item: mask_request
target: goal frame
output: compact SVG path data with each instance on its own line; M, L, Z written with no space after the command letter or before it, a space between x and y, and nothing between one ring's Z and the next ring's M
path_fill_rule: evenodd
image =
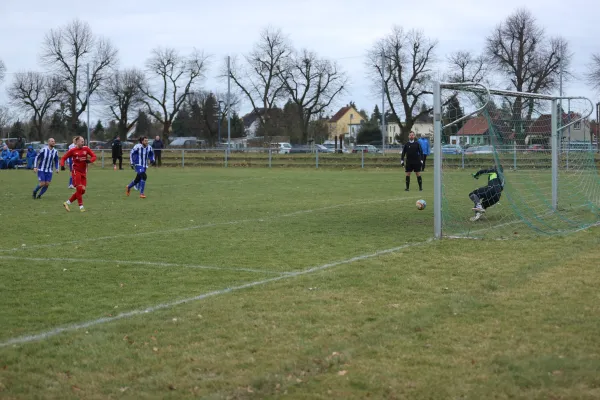
M434 131L434 142L433 146L434 156L434 238L441 239L443 234L442 217L442 198L443 194L442 177L442 134L443 130L485 110L489 103L492 95L532 98L551 101L551 139L550 137L552 172L552 211L558 211L558 183L559 161L560 132L569 127L588 118L593 113L594 104L588 97L574 96L554 96L532 93L495 89L491 89L480 83L474 82L453 83L434 81L433 86L433 109ZM442 89L458 91L468 89L472 92L478 91L487 96L487 100L481 107L446 125L442 125ZM590 105L589 112L563 126L558 127L558 102L564 100L586 100Z

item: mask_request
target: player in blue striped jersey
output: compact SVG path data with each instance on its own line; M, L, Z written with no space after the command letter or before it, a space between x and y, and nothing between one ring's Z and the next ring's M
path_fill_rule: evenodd
M52 179L53 167L58 175L59 159L57 150L54 148L55 144L55 139L50 138L47 145L42 148L34 160L34 172L37 173L39 183L33 191L33 199L40 199L42 195L46 192Z
M148 146L148 138L144 136L139 139L140 143L135 145L131 151L130 156L130 162L132 166L134 166L136 173L136 177L126 188L126 195L129 196L131 188L138 184L139 184L140 198L146 198L144 193L147 176L146 171L149 165L148 160L154 165L154 153L152 147Z

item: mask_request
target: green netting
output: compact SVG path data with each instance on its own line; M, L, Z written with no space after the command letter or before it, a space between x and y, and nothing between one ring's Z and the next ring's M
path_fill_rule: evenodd
M558 153L558 185L557 206L555 210L552 196L551 101L522 97L492 96L491 104L459 126L452 126L451 121L445 121L444 137L447 142L442 155L442 230L444 236L487 238L507 238L534 235L547 235L562 234L587 228L600 222L600 177L597 169L598 157L589 135L589 122L585 118L576 124L570 124L590 113L586 101L570 101L568 110L561 107L557 121L559 126ZM475 214L469 192L486 185L485 175L476 181L471 174L489 167L497 167L504 182L504 188L498 203L488 208L477 221L470 221ZM465 91L452 94L462 101L450 102L455 105L460 103L462 112L481 106L487 100L479 93ZM452 152L453 143L461 146L456 155ZM447 105L443 115L453 117Z

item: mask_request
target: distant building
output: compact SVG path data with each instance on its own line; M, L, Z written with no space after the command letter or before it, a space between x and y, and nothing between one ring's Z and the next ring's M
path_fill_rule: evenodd
M366 121L353 104L347 106L343 107L330 118L328 122L329 132L329 139L333 140L335 136L339 136L344 135L356 139L362 123Z

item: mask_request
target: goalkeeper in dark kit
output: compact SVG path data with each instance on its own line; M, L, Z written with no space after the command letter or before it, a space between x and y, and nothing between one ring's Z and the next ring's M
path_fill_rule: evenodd
M500 199L504 186L503 169L500 164L498 168L494 167L486 169L482 169L471 175L477 180L482 175L487 175L487 185L479 188L469 193L469 197L474 203L473 211L475 211L475 216L471 217L471 221L477 221L486 211L486 209L497 203Z

